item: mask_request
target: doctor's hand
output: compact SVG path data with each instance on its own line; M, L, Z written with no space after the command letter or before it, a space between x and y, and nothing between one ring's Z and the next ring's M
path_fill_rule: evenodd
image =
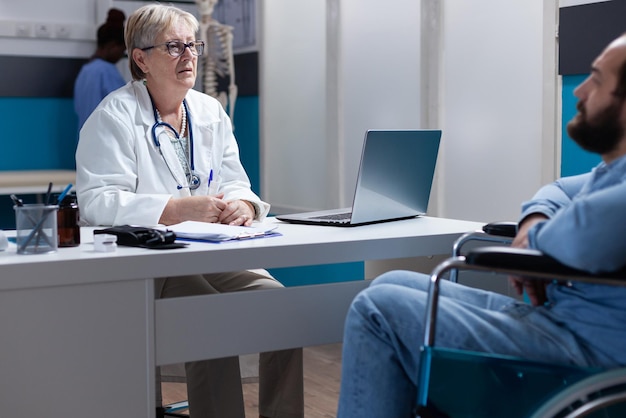
M223 199L223 193L212 196L192 196L174 199L170 199L164 209L159 222L164 225L170 225L186 221L197 221L213 223L218 222L222 213L226 209L227 204Z
M547 301L546 292L546 288L547 282L539 279L527 279L517 276L509 276L509 281L519 296L525 291L533 306L543 305ZM517 233L510 247L519 248L528 248L529 244L528 239L528 230L533 226L539 222L546 221L548 217L540 213L536 213L528 216L520 223Z
M224 224L235 225L251 226L255 215L254 209L251 203L243 200L235 200L231 201L228 201L226 207L219 216L219 222Z

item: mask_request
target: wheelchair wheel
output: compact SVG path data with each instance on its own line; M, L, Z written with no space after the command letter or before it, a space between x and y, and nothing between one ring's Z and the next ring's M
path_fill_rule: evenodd
M626 368L620 368L599 373L586 378L563 390L533 413L530 418L564 418L593 417L626 417Z

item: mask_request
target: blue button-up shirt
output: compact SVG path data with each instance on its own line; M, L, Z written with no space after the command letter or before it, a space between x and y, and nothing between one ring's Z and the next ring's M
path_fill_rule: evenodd
M83 66L80 71L74 85L74 105L76 113L78 117L78 128L81 129L85 121L102 100L105 97L111 92L127 84L114 64L99 58L95 58Z
M539 250L572 267L595 273L614 271L626 265L626 157L622 157L608 164L601 163L589 173L561 179L539 190L532 200L524 203L522 207L522 218L530 214L539 212L548 216L550 220L539 223L529 230L529 246ZM610 359L620 364L626 364L626 287L586 284L579 283L570 287L553 284L548 287L549 309L564 326L572 330L602 359Z

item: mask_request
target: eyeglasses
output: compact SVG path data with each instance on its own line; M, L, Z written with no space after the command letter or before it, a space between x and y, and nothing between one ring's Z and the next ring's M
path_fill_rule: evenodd
M198 40L187 43L178 40L174 40L162 44L141 48L141 50L145 51L161 46L166 46L169 54L173 57L178 57L184 54L186 48L189 48L192 54L196 56L201 56L203 53L205 44L204 41Z

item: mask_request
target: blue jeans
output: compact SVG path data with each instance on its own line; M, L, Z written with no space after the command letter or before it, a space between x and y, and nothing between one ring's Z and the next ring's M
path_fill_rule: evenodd
M356 297L348 312L345 325L342 364L342 377L337 418L376 417L384 418L409 417L416 403L420 346L423 342L424 322L429 281L427 275L406 271L394 271L382 275ZM569 330L551 318L549 308L536 308L503 295L473 288L443 280L441 286L436 335L436 346L519 356L529 359L562 364L595 365L585 348Z

